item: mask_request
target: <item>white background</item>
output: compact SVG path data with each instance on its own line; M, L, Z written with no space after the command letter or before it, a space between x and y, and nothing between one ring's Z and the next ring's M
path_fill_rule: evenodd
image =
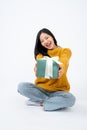
M24 130L32 130L36 129L41 130L59 130L78 130L76 129L83 130L81 129L87 130L87 122L86 124L87 116L87 82L86 78L87 72L87 44L87 0L0 0L0 130L15 130L19 129ZM68 76L71 86L71 92L75 95L77 99L76 104L72 109L64 111L50 112L44 112L42 107L30 107L26 106L25 101L26 99L17 93L17 87L18 83L26 81L27 82L34 82L35 76L34 77L33 67L35 63L34 54L34 49L37 32L45 27L52 31L56 38L59 45L63 47L69 47L72 51L72 56L70 60L70 64L68 72Z

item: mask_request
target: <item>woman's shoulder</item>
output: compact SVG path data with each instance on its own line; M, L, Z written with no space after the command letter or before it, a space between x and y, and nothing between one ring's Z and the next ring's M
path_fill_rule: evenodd
M68 52L72 53L71 49L67 47L58 47L57 49L62 52L68 51Z
M66 47L62 47L58 46L60 47L56 48L56 52L59 56L62 55L67 55L71 56L72 54L72 52L70 48Z
M36 57L36 60L38 60L42 58L43 58L43 56L40 52Z
M65 54L70 57L72 54L72 52L70 48L61 48L60 51L61 56L63 54Z
M70 51L72 50L68 47L64 47L58 46L57 49L62 50L70 50Z

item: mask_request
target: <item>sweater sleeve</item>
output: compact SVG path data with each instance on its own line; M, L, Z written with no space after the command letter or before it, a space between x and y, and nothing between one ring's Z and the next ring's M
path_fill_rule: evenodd
M69 62L69 60L72 54L71 50L69 48L66 48L62 49L62 50L60 54L59 61L62 62L62 65L66 73L68 68Z

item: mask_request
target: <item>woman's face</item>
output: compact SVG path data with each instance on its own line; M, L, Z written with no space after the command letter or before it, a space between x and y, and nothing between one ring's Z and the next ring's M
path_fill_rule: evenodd
M41 45L48 49L54 49L58 46L56 46L52 37L53 36L51 36L46 33L41 33L40 38Z

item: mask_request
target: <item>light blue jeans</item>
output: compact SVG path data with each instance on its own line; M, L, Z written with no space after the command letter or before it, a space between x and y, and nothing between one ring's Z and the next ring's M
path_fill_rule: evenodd
M43 103L43 107L45 111L50 111L57 110L63 108L71 107L73 106L75 102L75 98L71 93L63 91L52 92L48 92L43 89L39 88L40 87L33 85L35 84L30 83L26 83L27 82L23 83L20 83L18 86L18 92L22 95L28 98L30 98L30 100L36 102Z

